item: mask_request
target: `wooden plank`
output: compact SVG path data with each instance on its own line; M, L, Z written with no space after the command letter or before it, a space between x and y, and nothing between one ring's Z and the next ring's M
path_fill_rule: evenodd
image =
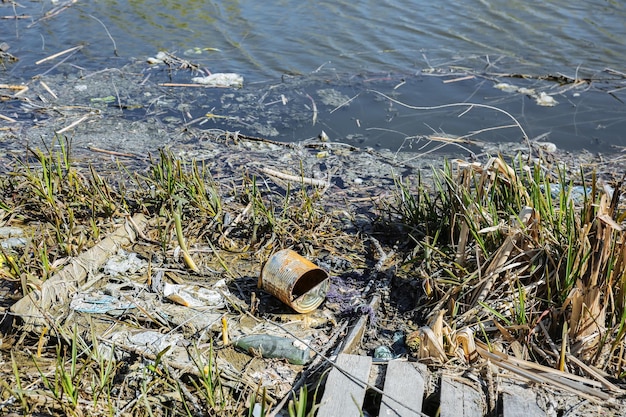
M339 416L352 417L358 417L362 415L361 411L366 390L366 386L360 380L368 383L371 363L371 357L345 354L339 354L337 358L336 364L338 368L333 368L329 374L325 386L324 394L317 415L319 417L335 417ZM344 374L340 369L344 370L349 373L349 376ZM352 379L351 376L359 380Z
M340 352L343 353L352 354L356 352L361 342L366 329L369 318L369 314L363 314L358 320L344 340ZM380 296L374 295L370 301L368 311L370 310L377 311L380 301Z
M514 384L505 384L502 388L503 417L544 417L547 413L541 409L537 403L537 395L533 390Z
M475 388L469 380L465 382L460 378L453 377L443 374L441 382L440 409L440 417L477 417L485 415L485 402L482 393Z
M383 390L384 394L381 401L379 416L384 417L390 416L397 417L413 417L420 416L424 394L424 390L426 370L426 366L397 360L393 360L388 363ZM418 366L420 370L415 367Z

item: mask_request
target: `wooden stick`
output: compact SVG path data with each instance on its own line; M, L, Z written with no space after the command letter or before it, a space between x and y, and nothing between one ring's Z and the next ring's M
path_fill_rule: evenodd
M476 341L476 348L481 357L488 359L494 364L505 369L534 382L549 384L576 394L582 397L595 402L601 401L614 402L613 396L597 389L582 384L596 382L570 374L527 361L522 361L505 354L488 351L483 343ZM523 368L523 366L528 366L528 368Z
M90 117L88 116L83 116L83 117L75 121L69 125L55 132L57 134L61 134L71 129L84 121Z
M215 88L231 88L233 87L214 85L196 84L192 83L190 84L184 83L160 83L157 85L165 87L194 87Z
M89 146L87 147L90 151L95 152L102 153L114 156L123 157L127 157L132 158L141 159L141 156L136 154L113 151L99 148L93 146Z
M83 45L80 45L73 47L57 53L49 56L38 61L34 64L38 65L47 61L55 59L61 56L71 52L77 51L83 48Z
M444 84L449 83L455 82L469 80L469 79L473 79L476 77L473 75L466 75L468 76L458 77L460 78L448 79L443 81Z
M4 120L8 122L14 123L18 121L14 119L4 115L0 114L0 119Z
M600 371L591 366L587 365L572 354L566 353L566 358L578 366L590 375L594 377L606 388L612 391L618 392L622 392L624 391L609 381L602 375L601 375Z
M263 167L261 171L268 175L272 176L288 181L296 182L300 182L304 184L322 187L327 187L330 183L330 181L321 180L317 179L300 176L296 176L288 174L283 173L272 169Z
M310 99L310 100L312 104L312 109L313 113L312 118L312 126L314 126L316 124L318 115L318 110L315 102L313 98L308 94L305 95Z
M1 16L0 19L28 19L32 17L29 15L14 15L12 16Z
M19 90L28 89L28 87L24 85L6 84L0 84L0 89L4 89Z
M58 99L57 95L55 94L43 80L40 80L40 83L43 88L44 86L44 88L54 99Z

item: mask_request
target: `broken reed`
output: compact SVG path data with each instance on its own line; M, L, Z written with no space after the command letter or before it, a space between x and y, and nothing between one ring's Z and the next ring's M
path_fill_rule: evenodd
M626 331L626 243L622 225L625 215L619 204L621 182L612 188L600 186L595 174L589 179L581 172L570 179L563 168L554 173L541 165L526 165L520 158L508 163L498 156L484 165L460 162L435 171L433 189L425 186L419 178L416 184L397 180L396 202L387 208L388 220L401 222L414 246L408 262L412 275L421 279L426 295L426 302L419 307L424 312L446 310L445 321L452 329L470 328L490 342L500 340L509 343L518 342L530 351L539 346L551 352L540 327L545 328L552 344L564 343L571 353L615 375L623 373L623 350Z

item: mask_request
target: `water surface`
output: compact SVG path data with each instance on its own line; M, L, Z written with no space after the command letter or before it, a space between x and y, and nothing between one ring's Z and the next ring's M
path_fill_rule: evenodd
M95 2L80 1L70 2L28 1L1 4L0 39L12 46L10 52L19 58L0 77L24 79L46 72L92 71L109 67L119 67L133 60L144 61L161 50L171 51L211 72L235 72L243 75L247 87L275 82L285 75L309 75L320 71L337 74L336 80L346 80L357 74L391 74L395 77L413 77L434 69L466 69L481 72L538 76L552 74L599 81L588 90L603 90L605 94L563 95L558 107L537 109L527 97L516 97L514 106L509 108L534 134L552 132L554 141L572 149L603 144L622 146L624 103L623 87L624 57L626 53L626 7L623 2L606 0L574 1L447 0L433 1L368 0L359 2L278 0L274 1L237 0L223 1L102 0ZM458 83L427 89L428 95L420 94L418 81L415 86L400 91L403 100L418 105L458 101L513 102L489 87L493 85ZM381 122L366 134L366 145L396 146L380 134L385 128L409 135L423 132L425 124L436 131L452 129L456 135L478 129L475 119L461 118L459 123L445 123L452 119L412 122L412 116L408 115ZM369 121L378 120L375 102L365 100L352 106L341 120L326 114L327 129L335 130L339 136L348 136L356 118L364 119L363 114L349 113L360 107ZM36 62L54 53L80 44L85 46L57 67ZM289 139L309 136L311 129L300 132L294 124L278 132Z

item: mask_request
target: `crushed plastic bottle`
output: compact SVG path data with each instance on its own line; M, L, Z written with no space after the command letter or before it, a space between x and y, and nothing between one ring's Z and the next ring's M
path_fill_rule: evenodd
M312 357L311 350L303 343L297 340L278 336L262 334L255 334L238 338L234 343L235 346L252 354L259 355L265 358L273 358L286 359L289 363L297 365L305 365Z

